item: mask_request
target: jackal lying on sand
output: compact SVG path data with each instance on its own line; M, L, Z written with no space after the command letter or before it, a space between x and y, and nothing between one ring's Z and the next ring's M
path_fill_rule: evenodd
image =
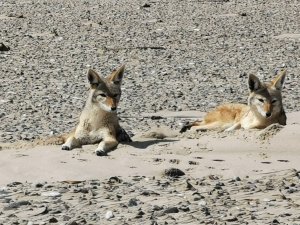
M184 132L189 129L196 130L200 130L219 129L229 131L241 128L248 129L257 128L262 129L274 123L278 123L282 125L286 125L286 117L283 106L281 92L286 74L286 69L282 69L276 73L278 74L271 82L262 83L255 75L251 74L249 75L248 84L250 92L248 99L248 105L242 104L226 104L218 106L215 110L208 112L202 121L189 122L183 126L180 132Z
M62 146L62 150L70 150L86 144L93 144L100 143L95 151L98 156L106 155L107 153L118 145L120 138L124 141L132 141L124 130L120 127L117 114L117 108L121 95L121 84L125 66L123 65L118 69L113 71L108 77L104 78L99 75L93 70L89 69L87 76L90 84L90 91L84 108L80 116L79 123L73 132L72 132L65 138L65 142Z

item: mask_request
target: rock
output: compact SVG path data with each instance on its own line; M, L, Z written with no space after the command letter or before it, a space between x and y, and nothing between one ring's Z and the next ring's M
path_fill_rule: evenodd
M162 212L166 214L174 213L178 213L179 211L180 210L176 207L170 207L166 209Z
M152 207L152 211L159 211L163 209L162 207L155 205Z
M123 181L121 179L116 176L112 176L114 177L110 177L108 182L111 183L120 183Z
M198 203L199 206L205 206L207 204L206 201L202 200L201 199Z
M52 197L60 197L61 195L61 193L55 191L51 191L49 192L45 192L41 193L41 196Z
M9 184L7 184L7 187L14 187L19 185L23 185L22 184L21 182L13 182Z
M237 217L233 216L231 216L227 218L224 220L228 222L233 222L238 221Z
M186 212L190 211L190 208L187 206L182 206L178 208L180 209L178 210L184 211L182 212Z
M146 3L141 7L148 8L150 7L150 4Z
M36 182L35 187L40 188L44 186L42 183L37 183Z
M0 43L0 51L9 51L10 49L11 48L7 46L2 43Z
M81 225L75 221L70 221L72 222L68 222L67 225Z
M135 218L142 218L145 213L144 212L140 210L137 214Z
M49 223L57 223L59 221L55 218L53 217L49 219Z
M9 210L16 209L22 206L26 205L30 205L32 204L28 201L17 201L19 202L14 202L9 204L9 205L4 207L3 209L5 210Z
M112 211L107 211L105 215L105 218L108 220L114 217L114 215Z
M128 205L129 207L136 206L138 205L137 200L138 199L133 198L131 200L130 198Z
M175 168L169 168L171 169L166 169L164 172L165 175L169 177L177 177L184 176L185 174L182 170Z

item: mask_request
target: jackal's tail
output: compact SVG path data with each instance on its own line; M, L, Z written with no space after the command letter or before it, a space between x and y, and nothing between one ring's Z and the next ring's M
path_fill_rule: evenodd
M68 134L64 134L62 135L53 136L49 137L44 137L31 141L18 141L11 143L1 143L0 145L0 149L15 149L28 148L32 148L36 146L53 145L59 145L63 144L68 136Z
M34 141L33 143L36 145L61 145L65 142L68 135L66 134L61 135L48 137L43 137Z

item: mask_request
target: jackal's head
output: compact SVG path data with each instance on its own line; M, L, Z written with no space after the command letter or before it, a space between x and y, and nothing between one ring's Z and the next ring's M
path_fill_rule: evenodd
M248 82L250 93L248 100L248 104L252 111L264 118L268 118L276 117L283 109L281 92L286 74L286 69L282 69L281 71L277 72L278 75L270 82L263 83L254 75L250 73Z
M110 75L105 78L99 75L98 74L98 73L91 69L88 70L88 72L87 76L91 86L91 91L92 97L91 98L92 103L97 105L98 106L103 110L109 112L116 112L117 108L121 95L121 84L124 72L124 70L125 66L123 65L118 69L113 71Z

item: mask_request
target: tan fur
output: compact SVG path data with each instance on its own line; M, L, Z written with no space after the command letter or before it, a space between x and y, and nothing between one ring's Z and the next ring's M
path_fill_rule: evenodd
M118 145L117 135L121 128L118 121L116 110L121 94L121 83L124 71L124 65L117 70L113 71L111 75L106 78L101 77L94 71L90 69L88 72L88 79L91 86L89 95L84 108L80 116L79 123L76 128L68 137L62 147L63 150L70 150L74 148L81 147L82 145L100 143L95 151L97 155L104 155Z
M214 110L210 112L204 117L203 121L196 121L188 124L183 127L182 132L190 128L193 130L198 130L219 129L228 131L238 129L240 128L249 129L255 128L262 129L274 123L278 123L282 125L286 125L286 116L283 108L281 92L286 73L286 69L281 70L276 78L270 82L266 83L261 83L259 79L255 75L251 74L249 77L249 86L250 92L248 100L248 105L242 104L226 104L219 106Z

